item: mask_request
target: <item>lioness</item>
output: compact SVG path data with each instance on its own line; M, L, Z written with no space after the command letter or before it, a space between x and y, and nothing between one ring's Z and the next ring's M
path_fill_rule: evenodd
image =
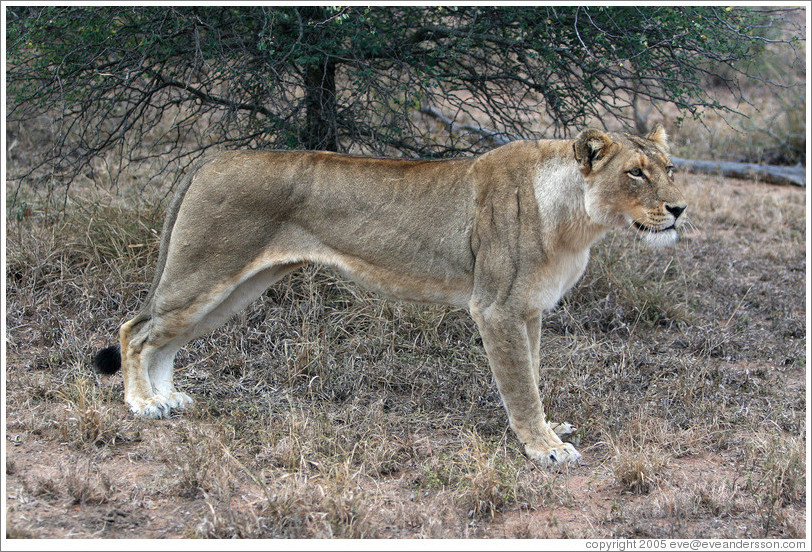
M660 245L674 242L687 204L673 179L666 134L660 125L644 138L589 129L572 140L515 141L473 158L434 161L370 158L310 151L268 152L230 151L217 154L188 176L170 204L164 227L156 273L143 310L119 329L120 345L101 350L93 360L98 372L109 374L123 367L125 399L133 412L145 417L164 417L191 404L192 399L173 385L173 359L180 348L192 339L221 325L278 279L309 262L323 263L369 288L399 299L444 303L468 309L478 327L511 426L529 457L545 466L580 458L573 445L562 441L545 418L538 387L541 313L553 307L584 273L591 245L611 227L633 227L646 240Z

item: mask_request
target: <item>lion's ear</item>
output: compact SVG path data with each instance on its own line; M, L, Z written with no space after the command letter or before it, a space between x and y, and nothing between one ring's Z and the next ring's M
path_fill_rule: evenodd
M594 129L588 129L581 132L575 140L573 146L575 157L581 168L581 170L586 172L590 171L594 163L604 157L609 153L609 149L613 142L609 136L600 130Z
M647 139L653 142L657 145L662 149L666 151L669 149L668 142L668 135L661 123L657 123L653 130L646 136Z

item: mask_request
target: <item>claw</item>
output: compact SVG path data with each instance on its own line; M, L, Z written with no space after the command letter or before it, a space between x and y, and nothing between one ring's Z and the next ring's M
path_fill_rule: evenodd
M526 446L526 453L530 458L544 467L550 467L567 463L572 463L576 462L581 458L581 454L569 443L562 443L562 444L546 450L539 450Z
M556 423L550 422L550 427L553 431L562 441L569 442L576 446L580 444L581 436L578 432L578 427L566 422L560 423Z
M166 396L162 395L155 395L146 399L135 399L128 401L132 412L140 417L147 418L168 418L173 409L183 409L192 404L193 400L185 393L175 391L170 393Z

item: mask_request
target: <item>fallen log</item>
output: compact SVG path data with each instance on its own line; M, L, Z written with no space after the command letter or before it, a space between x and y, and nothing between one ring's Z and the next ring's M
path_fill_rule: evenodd
M802 187L806 186L806 169L800 165L793 167L722 161L691 160L674 157L670 158L677 168L690 172L710 174L716 174L728 177L744 179L755 179L774 184L789 184ZM424 105L420 107L419 112L430 116L440 121L447 127L449 131L474 133L492 141L496 145L502 145L514 140L511 136L475 125L457 123L434 107Z
M792 167L721 161L689 160L671 156L671 160L677 168L690 172L710 174L716 174L728 177L744 179L756 179L775 184L789 184L802 187L806 186L806 169L801 166Z

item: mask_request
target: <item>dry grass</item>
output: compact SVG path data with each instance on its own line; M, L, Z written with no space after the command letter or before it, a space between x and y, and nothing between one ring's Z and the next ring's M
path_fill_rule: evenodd
M224 328L189 345L178 360L178 384L198 398L196 407L183 415L159 422L132 419L121 401L121 379L95 380L87 365L92 352L114 338L116 326L136 309L155 257L153 223L122 207L96 207L106 217L25 218L8 222L8 432L16 440L5 463L11 491L9 536L64 534L65 520L32 516L40 504L75 503L79 518L118 509L138 521L138 504L163 504L154 535L222 537L372 537L489 535L518 515L531 522L495 533L504 536L715 535L740 536L798 536L805 510L803 257L805 233L802 192L711 180L698 184L686 179L695 229L678 247L654 258L631 237L619 232L598 246L584 280L544 322L541 389L551 416L578 424L587 464L564 473L547 473L529 466L509 430L474 325L463 311L383 301L317 267L305 270L280 283ZM577 511L585 499L571 477L608 476L604 496L618 503L614 512L596 513L593 526L557 521L541 530L533 520L547 512ZM696 476L675 488L676 472L712 451L730 469L732 480ZM95 528L107 537L137 531L112 513L115 522ZM174 502L195 513L181 528L170 520Z

